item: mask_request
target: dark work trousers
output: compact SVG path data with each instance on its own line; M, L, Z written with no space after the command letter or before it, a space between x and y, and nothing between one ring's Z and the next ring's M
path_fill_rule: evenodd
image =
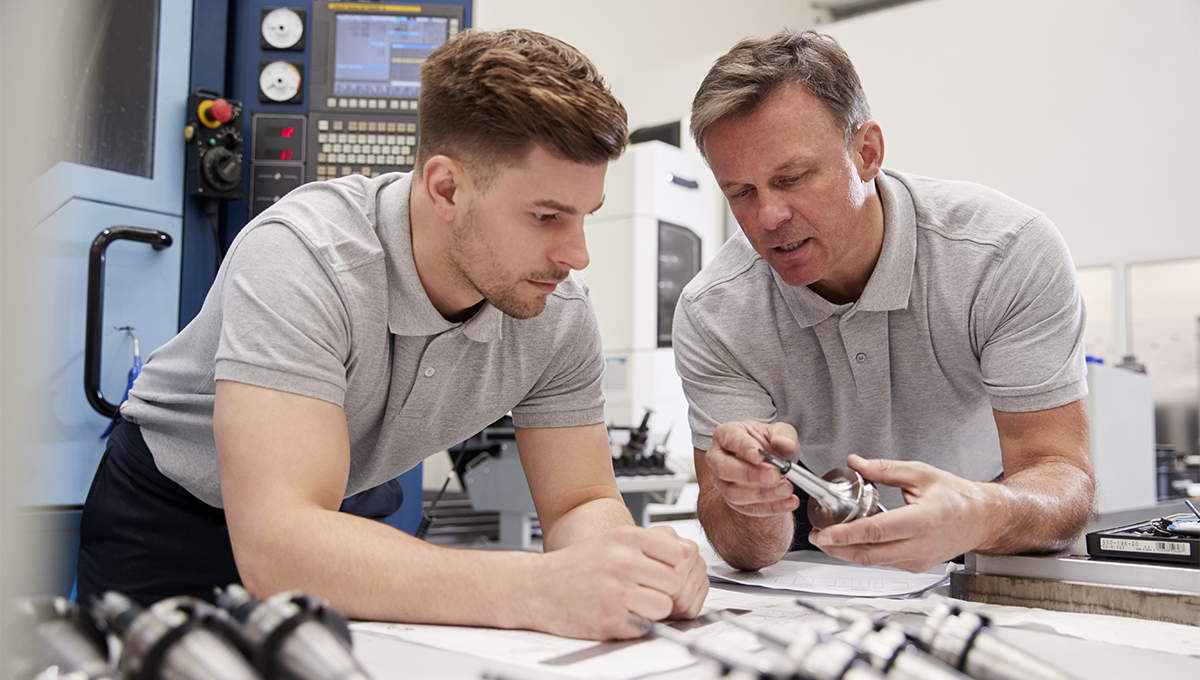
M118 418L88 494L82 514L77 579L78 600L86 604L90 595L117 589L144 606L174 595L192 595L212 602L214 588L240 582L223 510L205 504L159 471L137 425ZM394 513L403 499L398 482L394 481L345 500L342 510L379 520Z

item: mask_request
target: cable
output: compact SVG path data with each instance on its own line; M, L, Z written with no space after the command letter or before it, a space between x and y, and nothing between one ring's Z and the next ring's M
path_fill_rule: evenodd
M204 203L204 211L209 220L214 241L217 263L217 268L219 268L223 260L223 255L219 230L219 226L218 217L220 205L219 200L212 198L207 198Z

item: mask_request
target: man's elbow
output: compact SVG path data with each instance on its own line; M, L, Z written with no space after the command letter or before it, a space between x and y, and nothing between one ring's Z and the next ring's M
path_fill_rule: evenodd
M748 571L756 571L777 563L783 558L790 546L790 541L782 542L776 541L765 535L759 535L732 527L710 518L707 520L701 515L701 524L710 543L719 556L730 566L736 569Z
M735 569L746 571L756 571L775 564L782 559L786 551L770 555L752 551L741 552L737 551L722 552L718 548L718 553L727 564Z

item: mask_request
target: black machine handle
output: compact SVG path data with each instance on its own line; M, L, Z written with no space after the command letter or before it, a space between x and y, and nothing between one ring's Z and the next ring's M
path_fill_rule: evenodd
M119 407L107 401L102 394L100 383L106 251L109 245L115 240L131 240L150 244L157 251L172 245L172 239L168 234L156 230L127 226L114 226L101 231L92 243L89 256L84 369L84 388L89 404L99 413L107 418L114 418Z

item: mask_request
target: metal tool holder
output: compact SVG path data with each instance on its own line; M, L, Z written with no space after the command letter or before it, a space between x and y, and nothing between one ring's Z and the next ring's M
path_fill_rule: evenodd
M282 592L260 601L239 585L233 584L218 592L217 605L231 614L240 625L239 634L257 668L265 677L289 680L370 680L370 676L351 654L351 637L347 619L322 600L297 591Z
M750 651L724 646L711 634L698 637L683 633L666 625L637 619L631 620L649 634L679 644L698 657L718 662L722 677L730 677L736 672L761 680L1070 680L1074 677L997 638L990 632L987 619L953 606L943 605L927 617L920 630L851 610L819 606L798 600L800 605L838 621L841 631L807 629L792 633L743 621L731 610L713 612L701 618L723 622L752 633L763 647Z
M163 678L174 680L263 680L233 641L237 635L228 614L206 602L190 596L171 597L144 608L117 591L108 591L94 601L91 607L92 616L105 623L109 631L120 638L123 647L117 667L126 680L152 680Z
M809 519L813 526L819 529L887 511L879 502L877 488L865 479L856 471L847 467L838 467L819 477L801 465L792 463L759 449L766 462L778 468L785 478L810 495L807 511Z

